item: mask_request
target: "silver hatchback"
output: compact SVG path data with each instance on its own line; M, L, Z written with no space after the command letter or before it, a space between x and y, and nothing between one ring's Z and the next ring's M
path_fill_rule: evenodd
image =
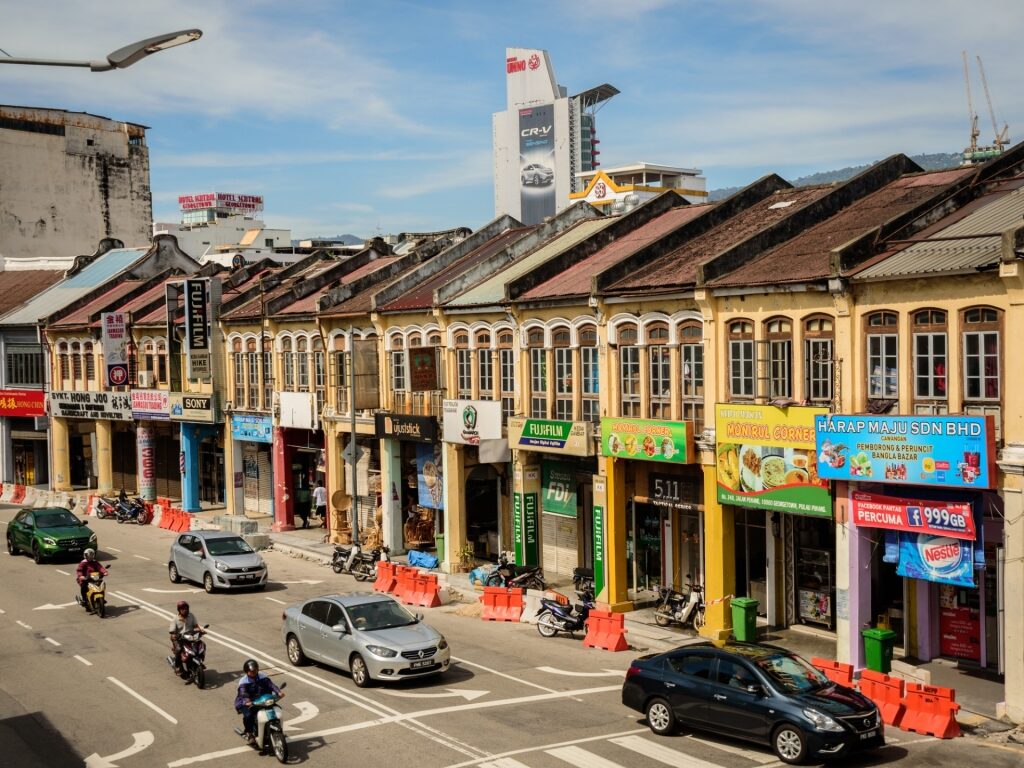
M357 687L366 687L374 681L393 682L442 673L450 667L450 648L443 635L389 596L375 593L356 593L348 595L321 596L287 607L283 613L282 636L290 664L300 665L312 660L349 672Z
M207 594L219 589L249 588L262 589L267 585L268 570L260 555L252 549L246 541L236 534L224 531L191 531L181 533L171 545L168 563L168 575L171 582L178 583L183 579L202 584Z

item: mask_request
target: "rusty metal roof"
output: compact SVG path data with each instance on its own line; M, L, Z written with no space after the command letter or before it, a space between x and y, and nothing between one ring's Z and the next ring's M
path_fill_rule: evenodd
M0 272L0 315L8 312L62 279L64 274L63 270L11 270Z
M318 290L298 299L275 313L275 317L279 315L290 315L313 314L317 312L317 304L321 295L332 287L339 285L349 284L362 277L373 273L400 258L396 256L388 256L375 259L345 275L340 280L329 283Z

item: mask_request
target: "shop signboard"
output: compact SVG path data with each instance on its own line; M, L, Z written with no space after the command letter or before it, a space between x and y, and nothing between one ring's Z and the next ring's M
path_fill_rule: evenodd
M169 392L162 390L136 390L131 390L131 405L133 418L137 420L154 420L165 421L170 419Z
M826 408L806 407L783 408L767 405L717 404L716 409L716 451L718 502L726 504L819 517L832 517L832 502L828 483L819 475L815 447L814 418L827 413Z
M267 443L273 443L273 425L271 417L259 415L232 414L231 421L232 438L237 441Z
M434 445L420 444L417 448L417 458L418 502L420 506L436 509L443 509L443 463Z
M916 500L886 496L856 491L849 496L852 519L856 526L907 531L974 540L976 536L971 503L965 502Z
M577 485L575 467L566 463L554 461L543 461L542 466L542 512L576 518L577 514Z
M198 423L214 423L218 420L214 394L200 394L178 393L171 392L168 400L171 421L182 421Z
M515 563L523 563L524 548L522 516L523 502L522 493L515 492L512 499L513 507L513 544Z
M825 479L983 489L992 488L995 478L994 425L990 416L956 416L836 415L817 416L815 426L819 473Z
M101 341L105 366L106 382L107 386L124 386L128 384L129 373L127 344L128 340L127 315L124 311L101 313Z
M131 399L127 392L54 391L49 393L51 416L62 418L95 419L117 421L132 421Z
M435 444L437 437L437 422L434 417L426 416L413 416L388 413L376 413L375 418L375 436L379 439L390 439L431 444Z
M210 370L209 311L206 280L185 280L184 284L185 302L185 342L188 370L188 378L193 379L210 378Z
M602 456L643 460L662 463L685 464L694 461L693 440L693 423L623 418L603 417L601 423L601 436Z
M975 543L967 540L945 536L900 532L899 537L899 562L897 568L897 575L938 583L967 587L976 587L974 575L975 553Z
M508 420L508 438L510 447L514 449L579 456L593 456L592 422L573 422L513 417Z
M315 411L315 399L313 394L304 392L276 392L279 405L279 425L283 427L311 430L317 428L318 421Z
M702 496L702 486L693 478L660 473L649 472L647 476L648 480L647 502L656 505L674 508L689 511L703 511Z
M0 389L0 416L23 417L29 417L44 416L46 412L45 403L45 393L41 390Z
M531 492L523 494L523 537L524 559L523 565L539 565L539 530L538 493Z
M429 391L438 389L437 352L435 347L410 348L408 354L410 369L410 391Z
M497 401L469 400L443 400L443 438L445 442L458 444L479 445L482 440L502 440L502 422L501 403Z

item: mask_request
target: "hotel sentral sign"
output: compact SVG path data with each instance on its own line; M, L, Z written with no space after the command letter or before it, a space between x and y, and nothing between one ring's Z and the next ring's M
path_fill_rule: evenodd
M508 420L508 441L512 449L579 456L594 456L593 427L591 422L575 422L514 417Z
M117 421L133 421L131 399L128 393L121 392L55 391L49 394L51 415L60 418L95 419Z

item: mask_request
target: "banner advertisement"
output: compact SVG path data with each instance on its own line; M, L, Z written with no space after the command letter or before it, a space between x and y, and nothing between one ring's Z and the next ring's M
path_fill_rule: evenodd
M521 220L525 225L540 223L544 218L555 214L556 208L554 107L553 103L519 110L519 127L520 141L519 146L521 193Z
M862 416L833 415L819 416L815 421L816 441L820 476L825 479L863 481L971 488L992 488L995 480L994 426L989 416Z
M151 429L139 426L136 430L136 436L138 467L138 492L140 497L147 500L154 500L156 495L155 456L154 434Z
M142 390L134 389L130 392L132 413L133 418L137 420L158 420L165 421L170 419L169 392L162 390Z
M443 465L440 453L439 446L424 444L418 444L417 449L416 460L417 464L418 502L420 506L436 509L443 509Z
M897 575L938 583L967 587L976 587L974 575L975 543L953 537L900 532L899 537L899 562L897 568Z
M103 392L55 391L49 393L51 416L65 418L96 419L118 421L132 421L131 399L128 393Z
M209 378L210 374L210 351L208 322L209 316L207 293L207 280L185 280L184 284L185 298L185 342L188 370L188 378L193 379Z
M601 436L602 456L645 460L655 462L684 464L694 461L693 442L693 423L604 417L601 422Z
M214 394L200 395L181 393L169 393L169 399L170 419L174 421L183 421L199 423L214 423L218 421Z
M559 421L514 417L508 419L508 439L510 448L578 456L591 456L594 452L592 433L592 422L577 422Z
M569 464L545 460L542 464L542 512L576 518L577 514L577 485L575 467Z
M273 443L273 425L271 417L267 416L231 414L231 426L232 438L239 441L248 442Z
M716 452L718 499L719 503L812 516L832 517L832 502L828 483L819 475L815 447L814 418L828 412L826 408L804 407L779 408L775 406L718 404L716 408Z
M103 351L106 375L106 384L111 387L127 385L129 376L128 357L128 341L127 314L122 312L101 313L101 342Z
M26 390L0 389L0 416L29 417L44 416L46 412L45 399L45 393L41 390Z
M443 400L443 438L445 442L472 445L479 445L482 440L502 440L501 403L497 401L467 400Z
M955 537L974 541L976 535L971 503L965 502L929 501L900 498L855 491L850 494L850 507L853 523L859 527L870 527Z

